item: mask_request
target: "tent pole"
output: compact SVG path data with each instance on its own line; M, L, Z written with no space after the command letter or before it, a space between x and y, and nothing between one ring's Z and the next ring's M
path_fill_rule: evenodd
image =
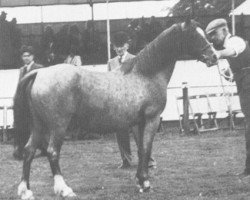
M91 5L91 18L93 22L94 20L94 16L93 3Z
M107 49L108 55L108 59L109 61L111 57L110 48L110 26L109 11L109 0L106 0L107 15Z
M233 15L231 15L232 21L232 35L235 35L235 16L234 12L235 8L235 0L231 0L231 4L233 4L231 6L232 10L231 14Z
M41 6L41 11L40 9L41 13L41 26L42 34L44 34L44 23L43 10L43 6Z
M91 18L93 26L94 26L94 11L93 4L92 0L89 0L89 4L91 8Z

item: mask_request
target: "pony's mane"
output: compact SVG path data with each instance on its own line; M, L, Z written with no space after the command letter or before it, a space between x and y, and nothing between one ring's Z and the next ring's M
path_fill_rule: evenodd
M156 66L158 62L158 64L162 64L163 60L156 59L165 52L163 50L160 46L162 44L162 40L167 40L167 38L170 34L170 33L174 31L181 30L181 24L174 24L169 28L164 31L150 43L146 45L146 47L139 52L135 58L130 59L123 63L120 69L124 74L130 73L136 66L140 72L141 71L150 70L150 69L152 65Z

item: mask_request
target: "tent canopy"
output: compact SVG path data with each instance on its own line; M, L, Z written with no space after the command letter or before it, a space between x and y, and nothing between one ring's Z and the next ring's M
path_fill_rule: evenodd
M250 0L246 1L239 6L234 10L234 14L236 15L240 15L242 14L246 15L250 15L250 1L248 1Z
M106 0L0 0L0 7L11 7L30 6L37 6L56 5L66 5L83 4L87 4L94 3L92 4L99 3L106 3ZM116 2L124 2L141 1L151 1L149 0L110 0L107 2L111 3Z

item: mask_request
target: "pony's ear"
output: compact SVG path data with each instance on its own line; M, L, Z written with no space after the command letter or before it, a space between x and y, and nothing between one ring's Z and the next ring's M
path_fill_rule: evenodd
M183 30L188 29L186 28L190 27L191 23L191 18L189 17L188 16L182 24L182 26Z

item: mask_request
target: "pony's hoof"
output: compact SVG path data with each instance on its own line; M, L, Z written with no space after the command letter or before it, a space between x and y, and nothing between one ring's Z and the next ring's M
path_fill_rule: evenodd
M28 190L24 193L22 193L21 198L21 200L34 200L35 199L33 195L33 192L30 190Z
M64 197L71 198L77 198L77 196L73 191L66 196Z
M63 200L79 200L79 198L75 195L76 196L71 196L63 197Z
M70 187L67 187L63 188L63 190L58 190L56 191L55 189L55 193L59 196L63 197L64 198L73 198L78 197L76 195Z
M144 184L140 186L139 191L140 193L149 192L151 188L150 184L151 183L147 180L142 183Z
M131 168L131 166L128 162L128 164L123 163L117 168L120 169L127 169Z
M19 186L18 187L18 196L22 197L21 198L21 200L33 200L35 199L33 195L33 192L32 191L27 189L27 185L26 182L21 182Z

